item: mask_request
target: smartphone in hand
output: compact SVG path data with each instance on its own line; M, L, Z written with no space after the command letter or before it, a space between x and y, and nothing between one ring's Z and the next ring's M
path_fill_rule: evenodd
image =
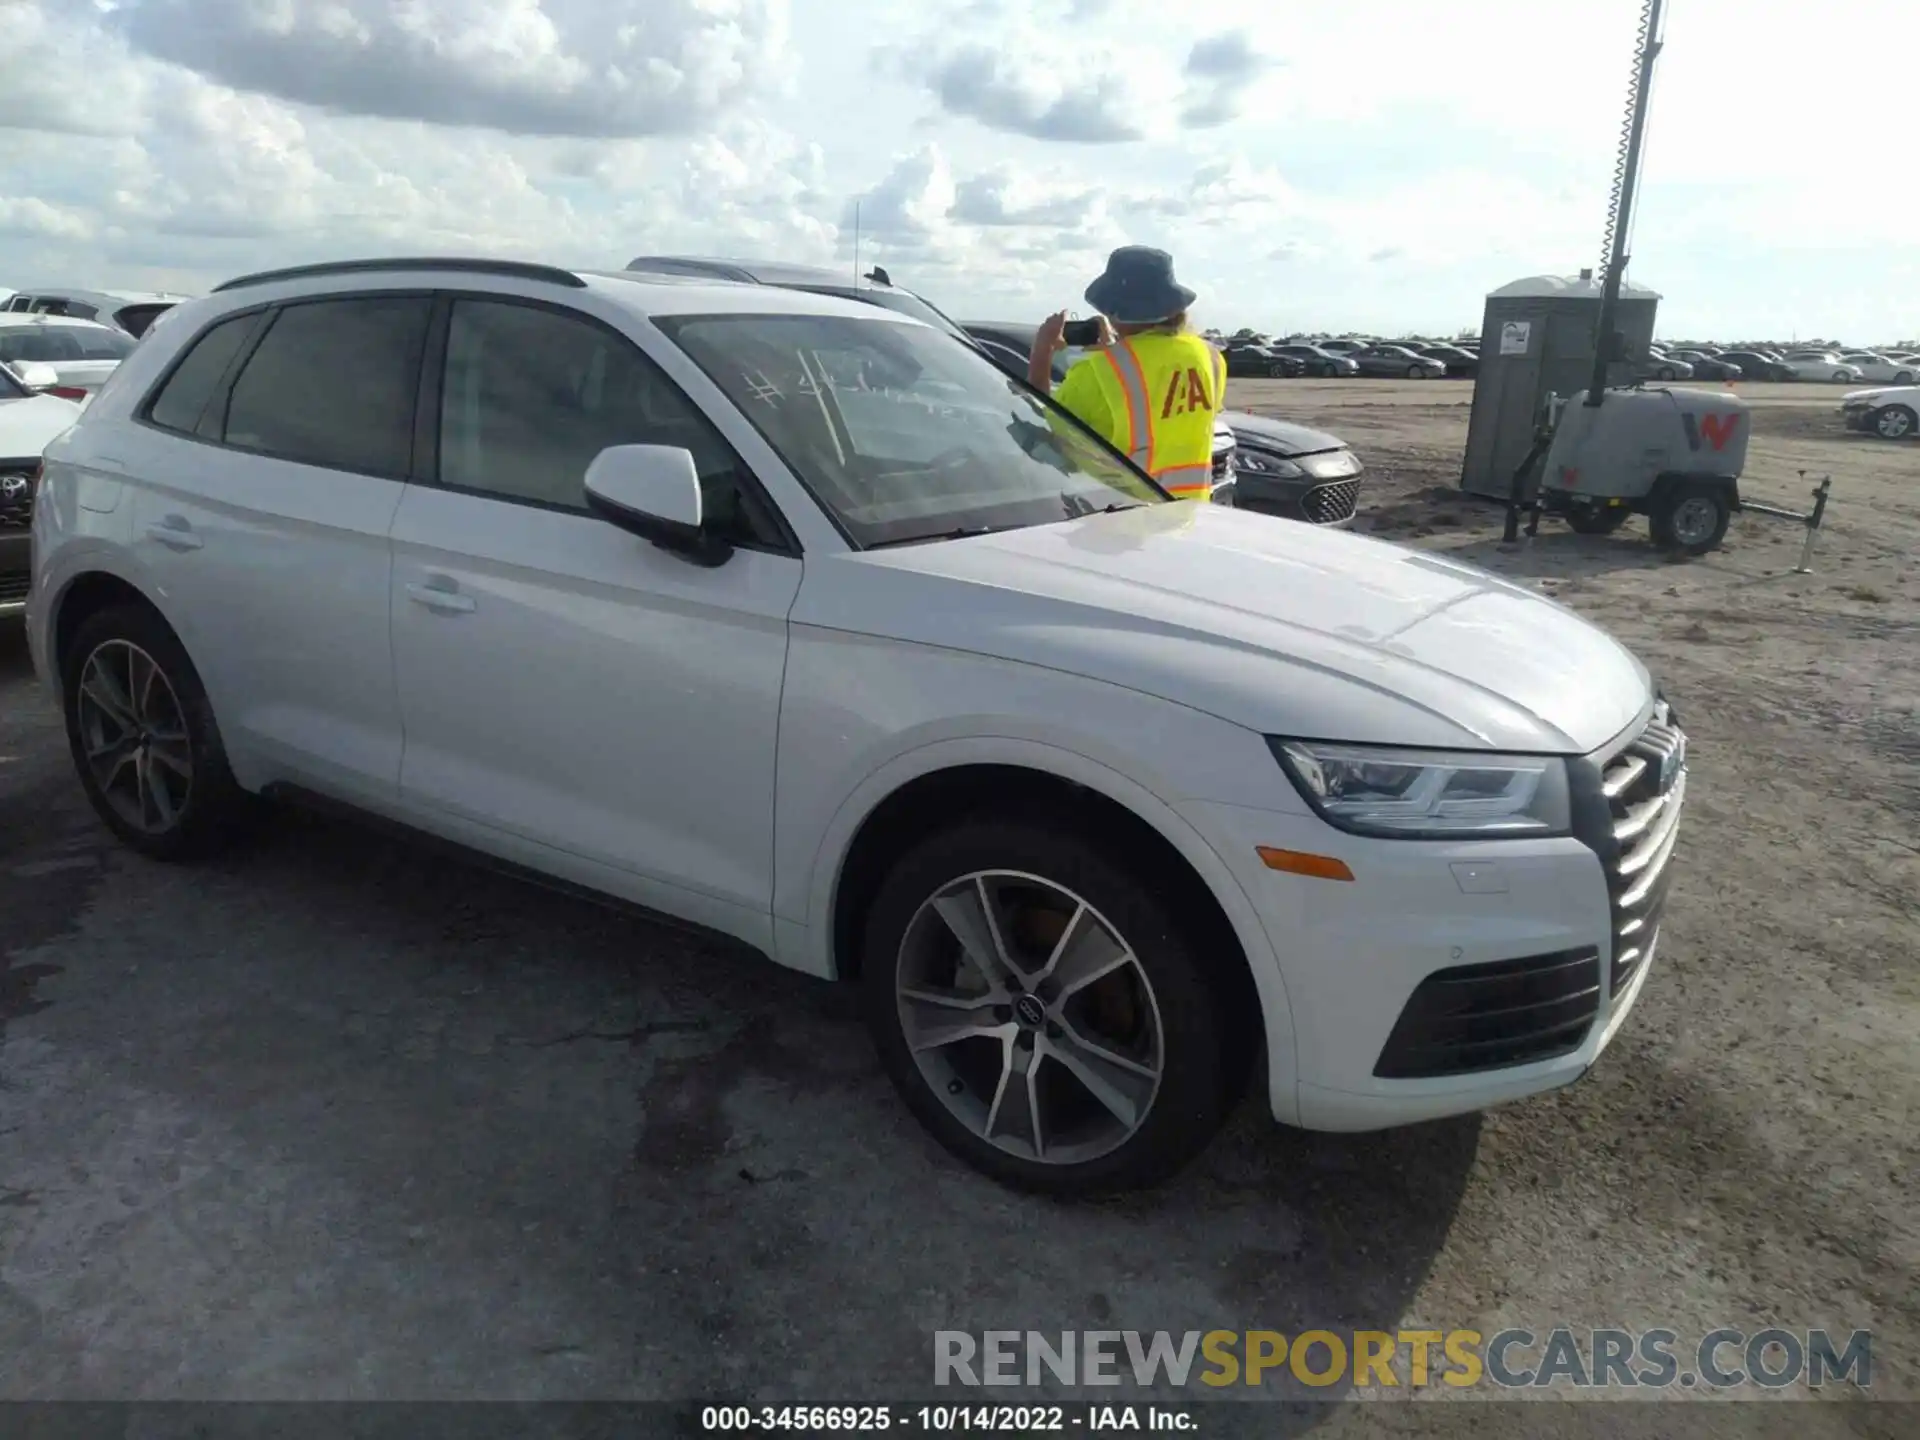
M1067 346L1075 348L1093 348L1099 346L1103 338L1099 318L1067 321L1062 330L1062 339Z

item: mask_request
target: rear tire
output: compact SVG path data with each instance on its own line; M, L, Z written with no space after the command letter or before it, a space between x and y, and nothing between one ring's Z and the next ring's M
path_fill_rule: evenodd
M1896 440L1911 438L1920 427L1920 417L1913 409L1903 405L1891 405L1874 412L1869 419L1869 425L1873 433L1883 439Z
M1206 949L1161 898L1167 888L1103 845L1049 822L981 817L933 834L908 850L883 880L865 919L861 971L865 1011L882 1062L909 1109L946 1149L990 1177L1022 1190L1082 1197L1139 1188L1165 1180L1189 1162L1218 1131L1233 1097L1228 989L1201 958Z
M257 807L232 776L212 708L192 662L172 630L156 612L141 606L126 605L106 609L84 620L67 649L62 668L63 703L70 750L83 787L97 814L122 842L142 854L160 861L185 861L209 856L233 842Z
M1649 516L1653 541L1659 548L1698 557L1720 546L1730 522L1732 507L1727 485L1696 480L1675 482L1656 503Z

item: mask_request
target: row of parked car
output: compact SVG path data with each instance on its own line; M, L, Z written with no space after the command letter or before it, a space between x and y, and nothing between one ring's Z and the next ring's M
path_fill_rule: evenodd
M1219 341L1231 376L1258 378L1326 378L1359 377L1406 379L1474 378L1480 359L1474 350L1452 342L1362 340L1357 338L1314 340L1298 338L1276 341L1238 336Z
M1856 383L1866 381L1911 385L1920 374L1920 354L1905 352L1842 351L1827 349L1722 348L1714 345L1652 347L1645 366L1646 378L1662 380L1695 379L1725 381L1745 379L1774 382Z

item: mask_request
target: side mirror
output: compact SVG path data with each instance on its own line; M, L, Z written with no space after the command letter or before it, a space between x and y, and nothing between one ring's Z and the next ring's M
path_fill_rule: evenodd
M609 522L703 566L718 566L731 557L733 546L703 529L703 500L697 469L691 451L678 447L636 444L607 447L590 463L583 482L588 508Z
M13 367L14 375L24 387L34 390L46 390L57 386L61 383L57 371L51 366L42 362L18 362Z

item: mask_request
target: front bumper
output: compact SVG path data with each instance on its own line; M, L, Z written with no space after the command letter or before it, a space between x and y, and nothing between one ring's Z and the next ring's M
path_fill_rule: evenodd
M1616 1035L1651 973L1685 786L1684 741L1658 719L1611 751L1575 761L1576 836L1562 838L1463 842L1380 841L1345 834L1306 814L1282 814L1222 803L1196 805L1192 817L1230 864L1261 917L1278 957L1292 1022L1293 1052L1269 1055L1270 1103L1276 1118L1319 1130L1369 1130L1467 1113L1571 1084L1586 1072ZM1351 868L1352 883L1309 878L1265 868L1256 855L1260 846L1338 857Z
M1841 412L1845 428L1863 431L1870 429L1870 418L1873 413L1873 406L1863 404L1843 406Z
M1344 528L1352 524L1359 502L1364 466L1349 452L1283 457L1297 466L1305 467L1310 473L1289 476L1253 469L1244 462L1248 448L1243 445L1238 449L1234 473L1237 506L1256 509L1322 527Z
M12 618L24 613L31 583L31 545L29 533L23 529L0 528L0 618Z

